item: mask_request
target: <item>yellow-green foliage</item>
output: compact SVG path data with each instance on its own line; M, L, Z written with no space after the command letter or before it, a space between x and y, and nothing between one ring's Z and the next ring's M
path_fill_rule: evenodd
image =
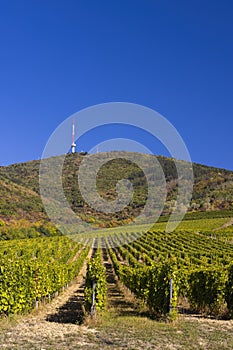
M92 302L93 282L95 282L95 306L97 310L101 310L105 307L106 297L106 270L102 262L100 252L97 252L94 257L90 259L87 266L87 270L85 282L85 287L84 292L86 309L89 311L91 310Z
M0 313L12 314L17 313L26 312L32 309L36 301L40 301L43 297L50 296L71 281L78 273L81 267L89 249L87 248L81 251L77 259L75 258L77 253L81 248L80 244L75 244L66 237L56 237L54 238L45 238L19 240L13 240L9 242L1 242L0 247Z

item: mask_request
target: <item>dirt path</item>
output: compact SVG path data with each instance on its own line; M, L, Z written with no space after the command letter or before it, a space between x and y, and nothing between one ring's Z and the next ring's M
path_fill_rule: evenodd
M213 230L214 231L215 231L229 227L233 225L233 218L231 219L220 227Z
M119 315L137 315L136 306L137 302L130 292L120 284L115 273L111 260L108 254L106 249L103 249L103 262L106 268L107 290L107 306L108 310L112 310Z

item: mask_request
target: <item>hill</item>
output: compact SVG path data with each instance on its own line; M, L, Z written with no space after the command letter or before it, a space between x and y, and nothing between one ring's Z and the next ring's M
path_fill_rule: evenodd
M83 156L76 153L67 155L65 161L63 171L63 186L68 200L73 210L88 222L92 222L103 227L116 226L120 223L129 221L141 211L145 203L147 196L147 184L146 179L141 169L136 165L124 159L122 153L122 159L113 160L102 166L98 174L97 181L97 187L100 194L104 199L113 200L116 196L116 184L119 179L129 179L132 183L134 187L134 195L132 200L128 206L121 212L116 213L110 217L106 214L97 212L88 206L84 201L80 193L77 181L77 173ZM10 222L20 220L25 220L32 223L40 221L45 222L49 221L43 208L39 193L39 171L40 161L30 161L30 162L15 164L4 167L0 167L0 203L1 207L0 218L3 222ZM202 211L231 210L233 202L233 172L226 170L193 163L194 179L194 186L193 195L189 211ZM177 173L174 161L169 158L159 156L158 159L163 169L166 179L168 192L166 201L163 212L163 216L171 212L175 202L177 193ZM145 162L147 162L150 156L145 154Z

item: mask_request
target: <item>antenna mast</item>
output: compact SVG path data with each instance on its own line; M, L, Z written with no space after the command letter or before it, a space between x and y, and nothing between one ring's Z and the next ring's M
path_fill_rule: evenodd
M75 153L76 150L75 149L76 146L75 141L75 129L74 118L72 121L72 140L71 149L71 153Z

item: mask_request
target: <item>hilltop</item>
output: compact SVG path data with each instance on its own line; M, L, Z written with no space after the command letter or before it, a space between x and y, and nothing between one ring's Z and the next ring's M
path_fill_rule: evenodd
M97 180L97 187L100 194L104 199L113 200L116 196L116 184L119 179L129 179L133 184L135 193L132 202L121 212L119 212L109 218L109 215L95 211L84 202L79 190L78 184L76 180L79 166L84 156L76 153L74 154L67 154L63 170L63 184L67 198L73 210L78 213L81 217L87 221L103 227L116 226L120 223L129 221L143 209L147 196L147 183L144 175L142 171L138 166L123 159L112 160L101 168ZM49 222L41 201L39 191L39 171L40 161L30 161L30 162L14 164L9 166L0 167L0 204L1 208L0 215L1 222L14 222L20 220L25 220L32 223L39 222ZM211 167L193 163L194 181L194 186L193 195L189 211L202 211L231 210L233 202L233 172L228 170ZM176 168L173 159L160 156L157 157L162 167L166 178L168 192L166 201L162 215L167 215L172 211L176 198L178 181ZM145 155L145 162L148 161L148 155Z

